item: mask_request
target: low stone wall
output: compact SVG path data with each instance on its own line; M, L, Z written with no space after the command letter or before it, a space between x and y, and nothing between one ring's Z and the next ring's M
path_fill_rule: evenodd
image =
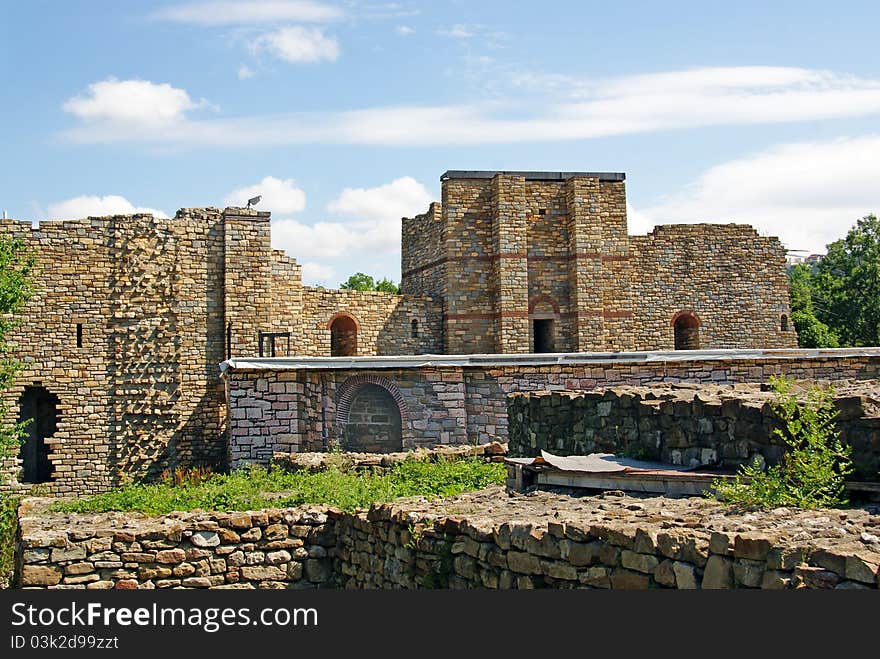
M509 447L512 456L536 456L542 449L558 455L582 455L594 452L607 452L687 466L711 464L734 468L759 456L769 464L778 464L786 446L774 433L782 424L771 408L773 394L766 385L744 384L729 386L675 384L646 387L617 387L586 392L549 392L514 393L508 397ZM837 427L843 441L853 447L854 479L880 480L880 382L836 382Z
M318 507L239 513L190 513L151 518L135 515L63 515L47 513L31 498L21 508L21 537L17 547L17 582L21 587L85 589L216 588L481 588L504 589L559 588L645 589L650 588L808 588L877 589L880 572L880 508L809 511L782 509L762 514L740 514L712 500L627 496L617 493L581 498L543 491L509 497L500 486L443 500L408 499L353 513Z
M16 548L16 583L21 587L64 589L253 588L316 588L328 582L332 574L331 552L336 543L334 524L326 509L309 507L234 513L183 513L151 518L133 513L111 513L92 515L69 515L46 512L47 499L26 499L20 507L20 538Z

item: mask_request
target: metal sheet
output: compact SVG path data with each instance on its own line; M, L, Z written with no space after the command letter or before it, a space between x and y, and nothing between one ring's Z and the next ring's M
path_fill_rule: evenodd
M432 367L486 367L588 364L717 361L741 359L757 360L762 359L792 359L862 357L880 357L880 348L841 348L837 349L793 349L759 350L724 349L715 350L571 353L560 353L517 355L489 354L475 355L430 355L343 357L232 358L220 364L221 373L227 370L267 370L378 369L389 368L402 369Z
M558 470L568 472L593 473L615 473L646 471L687 471L682 466L672 465L665 463L643 461L607 453L594 453L583 456L557 456L542 450L541 456L545 463Z

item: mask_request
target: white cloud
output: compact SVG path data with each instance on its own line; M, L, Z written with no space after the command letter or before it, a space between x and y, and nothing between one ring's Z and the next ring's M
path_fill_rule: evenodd
M314 262L306 262L302 264L302 274L304 282L308 284L319 284L335 288L339 285L336 281L336 271L333 267Z
M579 81L570 98L558 93L559 103L534 103L533 87L542 83L540 77L513 89L521 93L486 104L380 107L340 112L261 115L231 119L189 120L175 124L153 126L151 130L126 130L114 125L96 123L79 126L65 133L69 139L84 142L136 141L235 146L269 144L333 143L383 145L463 145L563 141L656 131L677 130L705 126L774 123L880 115L880 80L863 79L816 70L775 67L729 67L649 74L596 81Z
M294 26L283 28L257 37L252 44L252 49L255 53L268 52L278 58L292 63L315 62L323 60L332 61L338 59L340 51L338 41L333 37L325 35L323 31L317 28L307 28L299 26Z
M395 27L395 31L399 34L403 36L407 36L415 33L415 29L409 26L405 25L399 25Z
M238 78L242 80L253 78L255 74L251 68L244 64L241 64L237 72Z
M137 213L150 213L156 217L165 218L169 216L161 210L145 207L137 207L124 197L117 195L98 196L94 195L83 195L50 204L47 211L47 219L78 219L91 216L96 217L112 215L125 215Z
M327 284L340 267L350 269L364 255L379 257L381 263L399 262L401 226L400 218L424 212L432 197L422 184L411 177L401 177L387 184L371 188L347 188L327 206L330 212L355 217L347 221L321 221L309 224L288 218L278 217L272 219L272 243L274 248L283 250L303 264L303 277L306 282ZM389 276L384 271L376 276Z
M339 196L328 204L328 211L355 216L360 218L379 221L388 220L398 220L402 217L409 217L424 212L433 198L425 186L411 177L405 176L386 184L371 188L345 188Z
M282 249L295 259L306 262L343 256L351 251L358 243L358 232L345 223L337 222L319 222L310 225L291 219L279 219L272 222L272 246L277 249Z
M215 1L192 2L162 9L154 13L153 17L162 20L199 25L219 25L260 24L287 21L320 23L333 21L343 18L345 14L340 8L323 3L306 0L213 0Z
M297 186L294 179L281 179L271 176L267 176L256 184L235 189L222 199L225 206L246 206L247 200L260 195L261 199L257 207L261 210L266 210L282 216L289 215L303 211L306 205L306 196L304 191Z
M686 188L630 216L630 233L644 232L656 223L733 222L751 224L763 234L778 236L789 249L823 252L826 244L844 236L856 220L869 213L880 211L880 134L823 142L810 142L781 145L756 154L712 167Z
M166 127L181 122L185 117L187 112L207 105L207 101L194 102L185 90L173 87L166 83L157 84L144 80L119 80L112 78L90 84L86 94L72 97L63 104L62 109L87 122L121 124L131 127L144 126L154 128Z

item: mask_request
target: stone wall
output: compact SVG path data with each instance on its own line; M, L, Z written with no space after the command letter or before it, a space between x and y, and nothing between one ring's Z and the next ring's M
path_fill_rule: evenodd
M47 500L29 499L20 508L21 536L17 546L15 583L20 587L75 589L236 588L314 588L329 581L333 568L328 554L336 544L334 525L324 508L295 508L236 513L183 513L153 518L135 514L110 513L90 516L69 516L44 513Z
M352 318L357 326L357 355L387 355L436 354L442 352L442 314L438 303L429 298L404 296L372 291L356 291L306 287L303 290L303 306L300 312L302 327L301 339L295 345L292 354L298 355L331 356L331 323L342 314ZM417 321L417 330L414 337L412 321Z
M662 225L646 236L630 237L630 246L636 270L633 280L632 333L632 349L674 349L672 323L676 313L690 312L698 319L699 348L792 347L797 346L797 336L790 318L787 271L785 265L785 249L777 238L761 236L750 226L730 224ZM782 317L788 318L787 328L783 330Z
M219 462L226 451L221 440L225 408L222 385L215 376L216 363L224 358L223 235L222 213L215 209L183 210L172 220L143 215L41 223L37 229L29 223L7 220L0 227L4 232L20 237L36 252L38 265L34 294L10 340L14 354L24 365L13 388L4 394L14 420L26 389L44 389L58 397L58 430L47 440L52 481L45 485L54 492L67 493L108 489L124 475L149 477L178 464L202 464ZM14 477L5 486L19 491L29 486L16 481Z
M566 355L562 357L445 357L368 360L341 363L330 360L249 360L228 362L225 373L230 411L229 447L232 466L253 462L267 463L275 451L287 452L325 450L343 438L351 399L361 387L371 384L384 388L397 403L401 418L402 446L408 448L508 440L507 395L515 392L550 391L581 391L616 385L645 385L680 382L713 384L766 383L771 375L785 375L804 380L876 380L880 371L880 349L838 350L811 351L725 352L688 355L681 353L640 353L609 355Z
M770 512L761 516L740 514L707 499L642 498L615 494L578 498L544 492L508 498L499 486L441 501L402 500L395 504L376 504L368 511L348 513L322 507L279 509L239 513L180 513L152 519L132 514L74 515L48 514L30 499L21 508L21 535L16 552L18 587L65 589L240 588L479 588L502 589L565 588L635 589L825 588L876 589L880 578L880 528L876 509Z
M231 355L253 357L267 351L274 335L275 355L330 355L330 324L335 315L354 317L358 330L358 355L440 352L442 315L438 304L427 298L303 287L299 264L270 246L270 214L241 208L181 209L173 219L135 215L33 224L14 220L0 221L0 231L23 239L38 257L35 291L10 339L14 354L24 365L14 387L3 394L13 422L28 396L44 393L47 400L57 396L57 430L43 442L48 449L48 470L43 487L58 494L107 490L125 478L154 478L164 470L182 466L222 466L226 461L224 384L218 376L218 364ZM1 487L23 492L33 484L18 482L20 460L2 465L9 478ZM51 426L38 420L34 428Z
M698 320L699 348L784 348L798 345L792 323L782 330L782 316L790 317L785 250L777 238L763 237L747 225L674 225L659 227L647 236L627 236L625 177L618 173L448 172L442 176L442 204L432 204L427 213L402 220L402 291L438 299L443 311L443 352L450 354L653 350L674 348L673 320L684 311ZM534 321L551 321L552 342L542 348L534 340Z
M587 392L539 392L511 394L508 399L508 436L511 456L537 456L543 450L559 455L583 455L595 452L606 452L685 466L716 465L732 469L752 462L758 455L768 464L779 464L786 446L775 433L784 426L771 409L772 393L758 385L717 386L713 385L659 385L650 387L618 387ZM838 383L835 401L838 410L837 425L842 441L852 447L855 480L880 480L880 382L854 384Z

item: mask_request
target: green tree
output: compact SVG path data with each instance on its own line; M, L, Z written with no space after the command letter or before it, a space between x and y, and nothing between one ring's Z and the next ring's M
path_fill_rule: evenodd
M340 287L345 290L370 291L377 291L396 294L399 294L399 287L392 281L386 278L377 281L371 276L361 272L357 272L349 277L347 281L341 284Z
M400 294L400 287L393 282L394 281L384 278L375 283L375 290L377 291L395 294Z
M818 298L824 302L824 308L818 309L817 317L829 326L840 338L842 344L852 346L880 346L880 220L874 215L868 215L858 221L845 237L828 245L827 254L821 262L815 275L813 288Z
M792 315L792 321L797 332L799 346L807 348L834 348L839 346L839 340L835 332L819 319L816 314L816 309L813 298L816 294L814 290L815 284L812 268L805 264L798 264L790 271L790 295Z
M18 362L9 355L8 334L18 323L16 316L22 310L32 293L31 275L35 265L35 257L21 239L14 239L6 235L0 235L0 391L7 389L13 382L19 366ZM0 458L6 458L17 453L22 433L20 425L0 424ZM0 418L7 418L8 405L0 404Z
M373 277L361 272L357 272L349 277L348 280L340 285L341 289L347 290L368 291L375 290L375 283Z
M32 293L31 277L35 262L33 253L27 249L22 240L0 234L0 393L12 384L19 365L9 354L8 334L17 324L16 314L21 311ZM0 588L7 584L12 574L14 540L17 524L17 498L0 494ZM27 423L10 424L0 421L0 462L4 462L17 455L23 433ZM10 406L0 402L0 420L7 418ZM0 471L0 483L5 476Z

